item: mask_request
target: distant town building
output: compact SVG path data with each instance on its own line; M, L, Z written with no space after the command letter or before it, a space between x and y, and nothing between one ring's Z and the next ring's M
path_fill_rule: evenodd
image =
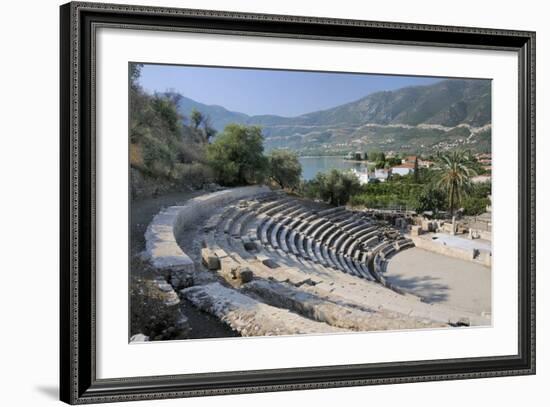
M361 170L351 169L351 172L355 174L359 180L360 184L363 185L368 184L371 180L370 176L374 173L370 173L366 170Z
M489 153L480 153L475 155L476 158L479 163L485 166L490 166L492 163L492 155Z
M471 182L476 183L481 183L488 182L491 180L491 176L487 175L480 175L471 178Z
M392 170L390 169L375 169L374 176L374 178L381 182L384 182L388 179L391 174Z
M384 182L388 180L392 173L392 169L377 169L373 171L369 171L366 169L356 170L358 169L351 169L351 172L356 175L361 185L367 184L373 182Z
M415 172L414 171L415 164L407 162L400 165L392 167L391 169L391 173L394 174L401 175L399 176L404 176Z
M425 160L419 159L418 162L418 166L421 168L430 168L435 164L434 162L429 160Z

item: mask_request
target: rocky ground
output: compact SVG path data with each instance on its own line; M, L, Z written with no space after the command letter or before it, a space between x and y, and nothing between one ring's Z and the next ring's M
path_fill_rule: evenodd
M200 311L185 299L181 299L179 303L173 306L167 306L165 302L170 300L166 294L154 282L156 276L148 263L142 260L140 254L145 248L144 235L148 225L154 216L164 207L183 204L187 200L205 191L192 192L186 191L166 194L157 197L133 200L131 205L130 226L130 336L142 334L153 340L186 339L223 337L239 336L238 334L213 316L205 312ZM187 246L194 244L191 240L186 241L181 242Z

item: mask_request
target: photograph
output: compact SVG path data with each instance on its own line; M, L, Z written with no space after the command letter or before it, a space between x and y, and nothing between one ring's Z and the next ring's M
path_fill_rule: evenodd
M70 404L157 400L232 395L244 401L246 393L283 393L275 404L296 393L327 394L340 387L336 403L357 397L381 404L391 397L409 404L417 385L433 388L421 403L463 403L463 398L447 396L484 388L483 403L522 402L522 392L499 392L514 380L537 373L536 227L536 29L546 27L520 8L496 18L491 6L459 7L450 15L440 8L406 3L378 15L373 7L292 8L252 9L247 5L241 8L152 5L139 5L72 2L59 6L58 54L59 81L39 79L45 84L59 84L59 115L46 114L59 120L59 251L58 307L59 339L59 399ZM18 198L13 201L33 204L24 214L36 221L36 199ZM54 164L46 149L15 149L34 152ZM23 186L36 196L36 174ZM21 154L13 154L12 169L22 170Z
M129 294L128 337L129 343L262 336L319 335L379 331L479 329L492 326L492 79L395 75L385 73L292 70L246 67L181 65L131 60L128 64L128 108Z

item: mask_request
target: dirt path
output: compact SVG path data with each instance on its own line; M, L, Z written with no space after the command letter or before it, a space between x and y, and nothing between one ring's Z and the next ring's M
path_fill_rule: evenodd
M167 194L154 198L135 200L131 201L130 216L130 234L132 255L141 252L144 248L145 244L144 235L148 225L152 219L161 209L166 207L184 204L188 200L205 192L194 192L184 191L182 192L175 192Z

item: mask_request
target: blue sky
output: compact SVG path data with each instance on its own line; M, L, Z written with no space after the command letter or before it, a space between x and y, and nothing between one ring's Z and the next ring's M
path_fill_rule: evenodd
M441 80L440 78L358 74L270 70L159 65L146 64L142 69L140 81L143 88L150 92L160 92L172 89L191 99L202 103L220 105L230 110L252 115L265 114L273 114L290 117L335 106L356 100L376 91L396 89L407 86L431 84Z

